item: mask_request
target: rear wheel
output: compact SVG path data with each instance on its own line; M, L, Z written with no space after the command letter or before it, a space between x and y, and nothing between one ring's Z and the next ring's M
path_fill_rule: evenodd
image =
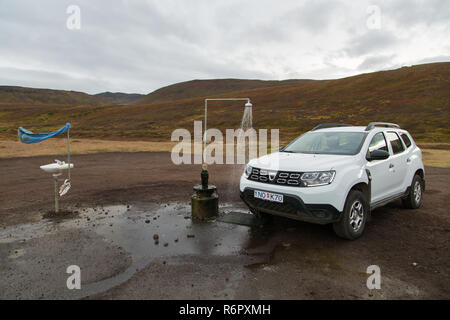
M364 230L369 211L369 207L366 199L363 193L357 190L351 190L347 198L342 215L341 220L333 224L333 228L335 232L338 236L349 240L353 240L359 238L362 234Z
M412 209L416 209L420 207L422 203L423 189L423 180L421 176L416 174L413 179L408 195L406 198L402 199L403 205L407 208Z

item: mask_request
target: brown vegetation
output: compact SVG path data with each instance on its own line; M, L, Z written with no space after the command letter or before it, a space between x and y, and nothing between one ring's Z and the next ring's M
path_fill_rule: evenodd
M128 104L142 97L144 95L136 94L117 93L105 92L93 95L87 94L82 92L61 90L31 88L12 86L0 86L0 103L17 104L25 104L40 105L44 104L69 105L95 105L118 104Z
M153 103L187 99L218 94L234 92L262 88L277 87L301 84L313 81L314 80L286 80L280 81L270 80L266 81L262 80L221 79L215 79L211 80L194 80L175 84L158 89L134 102L134 104L153 104Z
M316 81L307 81L292 85L261 88L218 94L211 93L210 97L251 97L254 107L254 128L279 128L282 142L287 141L323 122L341 122L364 125L371 121L382 121L395 122L411 132L417 141L450 143L449 119L450 115L450 63L435 63L365 74L336 80ZM193 132L193 120L203 120L206 93L200 89L204 95L186 99L178 99L175 93L171 101L140 105L117 106L57 105L32 105L12 103L0 104L0 139L16 139L17 127L22 126L32 130L40 131L53 130L60 127L69 120L72 124L71 134L77 138L125 140L169 141L173 130L177 128L185 128ZM208 127L215 127L221 129L239 127L243 111L243 103L215 102L208 111ZM180 98L185 94L181 89Z

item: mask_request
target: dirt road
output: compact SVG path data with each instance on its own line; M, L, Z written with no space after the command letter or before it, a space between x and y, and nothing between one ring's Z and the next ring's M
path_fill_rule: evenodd
M245 226L221 222L197 223L189 220L189 201L193 185L199 182L200 167L196 165L172 165L169 153L109 153L75 156L71 191L61 199L61 206L73 212L64 219L42 218L53 205L53 186L51 177L39 169L40 165L52 162L55 156L27 158L0 159L0 298L178 298L230 298L319 299L450 298L450 192L449 187L450 169L426 167L427 188L422 209L405 211L398 201L375 211L363 237L353 242L341 240L334 235L330 226L320 226L277 218L263 226ZM210 167L210 182L217 185L224 211L243 211L237 185L242 168L222 165ZM66 267L73 264L79 265L82 271L82 290L71 290L66 288ZM382 278L381 290L368 290L366 286L368 265L379 265ZM153 235L159 235L159 244L154 244Z

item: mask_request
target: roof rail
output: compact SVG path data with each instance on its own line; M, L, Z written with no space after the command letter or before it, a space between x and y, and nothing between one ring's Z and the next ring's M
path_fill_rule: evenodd
M397 124L384 122L372 122L366 127L365 131L369 131L378 126L379 127L395 128L399 128L401 127Z
M311 131L314 131L320 129L335 127L346 127L353 126L349 124L333 123L323 123L325 124L320 124L313 128Z

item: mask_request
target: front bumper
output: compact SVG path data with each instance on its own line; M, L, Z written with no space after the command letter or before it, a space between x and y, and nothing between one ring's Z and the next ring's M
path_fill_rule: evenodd
M341 214L334 206L327 204L305 204L300 197L290 194L283 194L283 203L278 203L256 198L254 196L255 189L251 188L246 188L240 192L240 197L248 207L254 211L287 217L292 219L319 224L326 224L338 221L340 218ZM262 190L259 187L258 190Z
M336 176L334 182L328 185L315 187L298 187L270 184L248 180L243 174L240 180L240 191L243 192L246 188L253 189L287 195L295 196L301 199L304 204L313 204L330 205L337 209L341 213L344 209L345 201L348 193L349 187L342 175Z

